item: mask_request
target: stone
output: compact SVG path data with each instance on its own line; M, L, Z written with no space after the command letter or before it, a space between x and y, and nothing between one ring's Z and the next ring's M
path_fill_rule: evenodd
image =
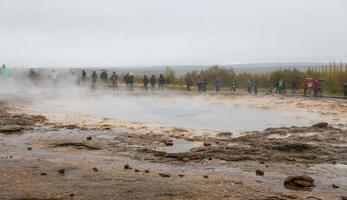
M172 140L165 140L163 141L166 146L173 146L173 144L174 144Z
M125 164L124 167L124 169L130 169L132 168L128 165L130 164Z
M92 140L92 137L91 136L87 136L86 139L87 140Z
M91 169L96 172L99 171L98 168L94 167Z
M332 187L335 188L339 188L339 186L334 184L332 184Z
M208 177L209 179L208 175L204 175L203 177L207 179Z
M341 196L341 200L347 200L347 196Z
M189 161L190 159L186 157L185 156L182 160L185 162Z
M18 132L24 130L25 128L24 126L16 125L2 125L4 126L0 126L0 132L3 133L7 133Z
M65 169L63 168L62 168L57 171L61 174L64 174L65 173Z
M160 173L158 174L162 177L171 177L171 175L167 173Z
M329 124L326 122L319 122L321 123L317 123L311 126L311 127L320 128L327 128Z
M256 170L256 175L259 176L264 176L264 171L263 171L259 169Z
M32 147L27 147L27 150L32 150Z
M42 176L46 176L48 174L44 172L43 172L39 174Z
M211 142L207 141L206 141L202 144L205 146L211 146L213 144Z
M304 189L306 190L312 187L314 187L314 179L311 178L311 177L304 175L302 176L291 176L287 177L284 181L284 186L289 189L295 189L293 190Z
M137 169L133 170L136 172L140 172L141 171Z
M216 136L219 137L226 138L227 137L231 137L232 135L232 133L230 132L219 132L221 133L217 133Z
M150 172L147 168L145 171L145 173L149 173Z
M178 174L179 177L184 177L186 175L182 174Z

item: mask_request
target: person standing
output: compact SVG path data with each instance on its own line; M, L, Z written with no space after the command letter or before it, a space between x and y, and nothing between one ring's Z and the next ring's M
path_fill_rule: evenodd
M197 84L199 93L200 92L202 92L203 86L203 80L200 75L199 77L198 75Z
M129 75L129 90L132 91L133 91L134 76L132 73L131 73Z
M82 82L85 82L87 77L85 70L82 70L82 79L81 77Z
M165 78L163 74L160 74L158 79L159 85L159 89L162 90L163 90L163 89L165 82Z
M111 79L112 83L113 90L118 89L117 78L118 80L118 76L114 71L113 73L110 79Z
M148 90L148 86L149 80L147 76L148 75L144 75L143 79L144 89L147 90Z
M220 81L219 77L217 77L214 82L215 87L215 91L218 92L220 92L221 83L221 79Z
M258 82L255 78L255 80L253 80L253 90L256 95L257 95L258 91Z
M193 81L192 80L189 76L185 78L187 79L184 81L186 81L186 85L187 91L190 91L191 89L192 84L193 86Z
M343 83L343 87L344 97L347 97L347 81Z
M97 75L95 71L94 70L91 77L92 81L92 88L94 89L96 85L97 77Z
M154 90L155 90L156 79L155 75L152 75L150 79L151 89Z
M291 85L292 95L296 94L297 87L297 83L296 80L292 80Z
M248 93L251 93L252 89L252 80L248 79L250 80L247 80L247 89Z

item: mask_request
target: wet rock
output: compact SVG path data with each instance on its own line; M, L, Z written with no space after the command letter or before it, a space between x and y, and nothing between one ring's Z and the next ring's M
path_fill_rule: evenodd
M167 146L173 146L173 144L174 144L172 140L164 140L163 143Z
M189 158L185 157L182 159L182 161L187 162L190 160Z
M100 171L97 169L99 168L94 167L91 169L96 172Z
M44 172L43 172L39 174L42 176L46 176L48 174Z
M310 197L306 197L306 200L321 200L323 199L312 196L308 196Z
M322 122L315 124L310 127L319 128L327 128L329 124L326 122Z
M332 187L337 189L338 187L339 189L339 186L334 184L332 184Z
M12 125L6 125L0 126L0 133L6 133L8 134L21 131L25 129L25 127L20 125L16 125L14 124Z
M87 140L92 140L92 137L91 136L87 136L86 139Z
M57 171L61 174L64 174L65 173L65 169L63 168L62 168Z
M306 190L312 188L310 187L314 187L314 179L313 179L310 177L305 175L303 176L290 176L286 178L284 182L284 186L289 189L293 189L297 190L302 189Z
M313 146L305 143L292 143L278 142L274 142L270 145L266 147L274 150L283 151L289 152L290 151L300 152L313 149Z
M57 143L59 144L55 143L51 144L51 148L62 147L72 147L77 149L94 150L99 150L102 148L91 146L86 144L80 143L76 143L69 142L65 143Z
M27 147L27 150L30 150L28 151L32 150L32 147Z
M227 137L231 137L232 135L232 133L230 132L221 132L215 135L218 137L227 138Z
M259 176L264 176L264 171L263 171L259 169L256 170L256 175Z
M171 175L167 173L160 173L158 174L162 177L171 177Z
M130 169L132 168L128 165L130 164L125 164L124 167L124 169Z
M202 144L205 146L211 146L213 144L211 142L207 141L206 141Z

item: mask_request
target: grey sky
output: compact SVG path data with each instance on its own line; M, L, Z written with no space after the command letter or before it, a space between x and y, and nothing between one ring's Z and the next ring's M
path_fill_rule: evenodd
M347 0L121 0L0 0L0 63L5 63L11 66L42 67L125 66L176 65L193 64L223 64L269 62L312 62L347 61Z

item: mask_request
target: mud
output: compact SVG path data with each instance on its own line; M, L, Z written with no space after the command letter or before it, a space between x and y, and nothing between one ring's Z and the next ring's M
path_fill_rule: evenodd
M198 134L190 129L167 127L154 129L148 125L137 123L125 126L108 119L95 124L60 123L56 121L49 121L43 116L26 114L1 102L0 107L0 127L9 126L15 127L0 133L0 199L161 199L319 199L339 199L343 196L347 196L347 132L344 128L345 122L341 121L343 128L330 123L310 126L269 128L262 131L249 131L235 138L231 132L209 132ZM314 181L314 186L304 190L285 187L284 182L289 177L305 176L311 177ZM172 141L172 146L165 145L166 141Z

